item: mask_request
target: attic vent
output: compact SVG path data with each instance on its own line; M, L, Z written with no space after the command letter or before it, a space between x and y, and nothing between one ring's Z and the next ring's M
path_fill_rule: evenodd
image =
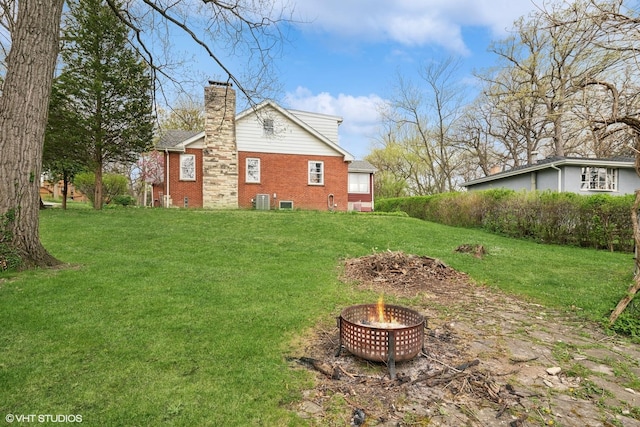
M270 208L270 195L268 194L257 194L255 199L256 201L255 205L257 210L269 210Z
M293 201L279 201L279 209L284 210L293 210Z
M268 136L274 135L274 120L271 118L265 118L263 121L263 126L264 134Z

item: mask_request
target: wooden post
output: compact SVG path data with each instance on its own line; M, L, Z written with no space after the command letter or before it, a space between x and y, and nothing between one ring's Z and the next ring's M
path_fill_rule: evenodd
M395 330L392 329L388 331L388 366L391 380L393 380L396 378L395 359Z

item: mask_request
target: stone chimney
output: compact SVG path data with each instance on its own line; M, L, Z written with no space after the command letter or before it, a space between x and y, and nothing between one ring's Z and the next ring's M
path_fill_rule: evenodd
M223 83L210 81L204 91L205 101L205 135L203 153L203 207L216 209L233 208L238 208L238 160L235 125L236 94L230 83Z

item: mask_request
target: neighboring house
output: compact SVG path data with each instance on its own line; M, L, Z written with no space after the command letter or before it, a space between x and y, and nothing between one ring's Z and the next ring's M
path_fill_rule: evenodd
M546 190L584 194L605 193L615 195L633 194L640 185L640 179L635 171L633 158L625 157L618 157L607 159L567 157L549 157L532 164L515 168L463 183L462 185L471 191L501 188L516 190Z
M62 198L62 192L64 184L62 180L55 182L45 179L41 179L40 192L40 198L46 200ZM67 191L67 199L70 200L82 202L87 202L88 198L82 193L76 189L73 183L69 183Z
M154 199L159 206L174 207L285 209L345 210L350 209L371 210L373 205L373 175L376 168L357 161L355 170L350 168L355 158L338 144L338 127L342 121L340 117L286 109L269 100L235 115L235 93L230 84L211 82L205 89L205 132L168 131L158 142L156 149L164 153L164 183L154 186ZM353 179L354 196L348 192Z

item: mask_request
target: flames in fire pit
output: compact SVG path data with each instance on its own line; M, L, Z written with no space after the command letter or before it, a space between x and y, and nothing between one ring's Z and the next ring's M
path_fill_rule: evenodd
M395 361L404 361L412 359L421 352L424 342L425 318L416 311L398 305L385 305L382 296L377 304L356 305L345 308L338 319L338 326L340 330L340 347L338 354L343 347L351 353L364 359L381 362L388 362L391 376L395 377Z
M384 297L385 296L381 295L376 305L376 311L367 319L363 319L360 324L373 327L390 329L407 327L407 325L400 323L394 318L392 313L389 313L385 310Z

